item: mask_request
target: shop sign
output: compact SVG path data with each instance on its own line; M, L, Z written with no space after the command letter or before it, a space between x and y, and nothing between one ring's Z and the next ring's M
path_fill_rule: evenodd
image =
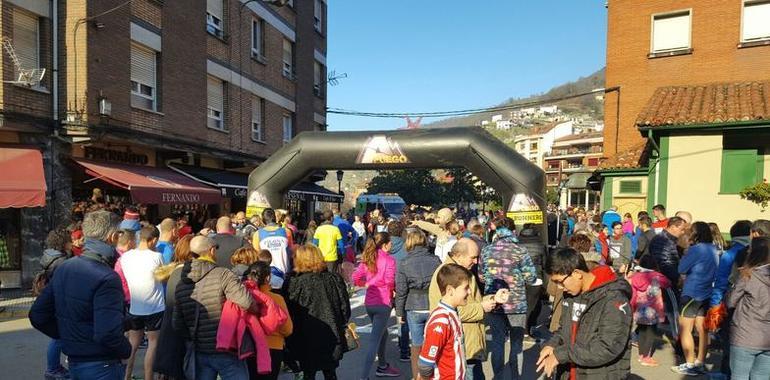
M243 199L247 197L248 191L248 190L244 188L240 188L222 187L221 190L222 197Z
M522 225L527 223L534 224L544 224L544 214L535 200L530 196L523 193L519 193L514 196L509 206L506 216L510 218L518 225Z
M89 146L84 148L84 154L85 158L94 160L115 162L127 164L140 165L147 165L149 161L149 157L147 155L134 153L129 151L119 151L94 147Z
M161 192L161 199L162 203L169 203L173 204L182 203L200 203L201 199L199 194L189 193L173 193Z
M305 193L303 192L290 191L286 194L285 199L290 200L308 201L336 203L341 201L341 198L330 195Z
M249 197L247 202L246 213L247 218L250 218L251 216L258 215L265 209L271 207L265 195L258 191L254 189Z
M398 143L394 141L389 137L382 135L376 135L368 138L357 158L356 162L359 164L394 164L409 163L410 161L406 155L402 151Z

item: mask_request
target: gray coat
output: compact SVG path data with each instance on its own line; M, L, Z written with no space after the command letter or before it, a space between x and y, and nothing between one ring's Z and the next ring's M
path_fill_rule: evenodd
M404 316L407 310L430 310L428 292L432 277L437 268L442 264L439 257L428 251L427 247L419 246L408 252L406 257L398 264L396 276L396 285L395 306L397 316Z
M181 335L188 337L193 336L196 316L196 305L200 303L198 326L195 343L197 351L205 353L216 353L216 337L223 306L225 300L229 300L245 309L249 309L253 301L251 296L242 285L234 273L227 269L220 267L209 261L195 259L190 262L186 262L182 270L181 279L176 288L175 293L176 300L173 313L173 321L174 329Z
M763 351L770 350L770 263L754 268L749 279L740 278L735 287L727 296L727 308L736 308L730 324L730 344L744 348Z

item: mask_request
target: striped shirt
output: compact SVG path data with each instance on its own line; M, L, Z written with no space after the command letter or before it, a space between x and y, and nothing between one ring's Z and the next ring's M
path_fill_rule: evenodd
M425 337L419 357L419 365L422 374L424 368L433 368L433 380L461 380L465 379L466 365L462 325L456 309L440 301L438 306L432 311L425 328Z

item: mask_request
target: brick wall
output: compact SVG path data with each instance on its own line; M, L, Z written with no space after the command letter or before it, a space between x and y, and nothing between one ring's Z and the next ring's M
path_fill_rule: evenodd
M156 0L133 0L131 4L131 12L132 16L147 22L157 28L162 29L162 16L161 11L162 9L160 3Z
M39 17L39 47L40 67L45 68L46 73L40 85L43 89L39 90L9 83L0 83L0 109L10 112L20 113L40 118L52 118L52 97L50 93L52 86L52 44L51 33L52 23L50 18ZM15 6L8 2L0 2L0 28L3 37L14 39L13 32L13 18ZM5 50L0 47L0 76L3 82L17 80L16 68Z
M620 152L640 142L642 138L635 126L637 116L646 104L656 88L663 86L731 81L765 80L770 77L770 46L739 48L742 2L738 0L654 0L642 1L632 0L610 0L608 10L608 25L606 87L620 86L620 119L617 145ZM651 28L651 16L655 14L692 8L691 18L692 22L691 39L692 54L651 59L646 57L650 50ZM616 104L618 93L613 91L605 96L605 156L611 156L615 153L616 129Z

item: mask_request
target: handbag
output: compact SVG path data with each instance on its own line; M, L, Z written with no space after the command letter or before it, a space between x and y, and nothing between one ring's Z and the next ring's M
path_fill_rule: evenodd
M359 336L355 331L356 327L357 327L355 323L351 322L346 326L345 331L345 337L347 345L347 352L352 351L360 347L360 343Z
M196 349L195 342L197 335L197 330L198 328L200 304L198 302L196 306L194 327L192 336L191 341L187 343L186 348L183 364L183 371L184 375L187 380L196 380Z

